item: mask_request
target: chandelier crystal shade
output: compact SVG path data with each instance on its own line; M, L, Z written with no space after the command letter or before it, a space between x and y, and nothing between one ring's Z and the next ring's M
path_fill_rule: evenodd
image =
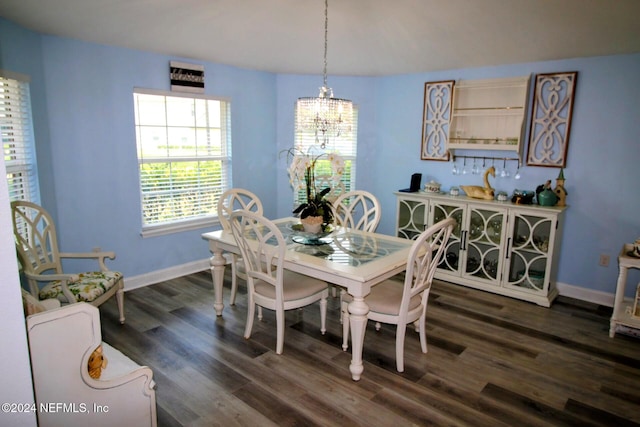
M344 99L334 98L332 89L327 86L327 45L328 23L328 0L325 0L325 21L323 85L320 89L318 97L303 97L298 99L296 106L296 131L314 132L317 141L324 149L330 139L340 137L343 133L351 131L351 123L353 111L353 105L351 101Z

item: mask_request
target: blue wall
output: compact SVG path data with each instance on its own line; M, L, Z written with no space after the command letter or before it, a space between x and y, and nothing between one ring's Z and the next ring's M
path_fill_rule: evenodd
M169 90L168 62L175 59L205 65L206 93L232 99L233 173L234 185L252 190L263 200L267 217L289 215L293 201L286 174L286 166L279 153L293 144L293 107L298 96L314 96L322 82L321 76L279 75L175 57L111 47L34 33L0 18L0 68L30 75L43 204L55 213L64 250L86 250L96 246L116 251L119 257L111 264L131 277L207 258L208 252L200 230L142 239L133 117L132 92L134 87ZM481 182L477 176L452 176L450 163L419 160L424 83L428 81L509 77L549 72L579 71L565 178L568 198L558 280L562 283L613 294L617 275L616 256L622 244L640 236L640 200L636 186L640 179L640 116L640 54L634 54L372 78L328 76L336 96L353 100L359 107L357 187L374 192L384 205L380 232L394 233L396 190L407 186L411 172L422 172L423 182L435 178L444 187ZM498 190L533 189L548 179L555 180L559 169L524 167L522 180L497 179L492 182ZM609 268L597 266L600 253L612 256ZM637 282L640 276L634 272L629 280Z
M130 277L208 258L208 246L200 236L204 229L150 238L141 238L140 200L133 115L133 91L135 87L169 90L169 60L195 61L178 58L81 42L70 39L38 35L0 18L0 68L31 75L32 81L32 98L39 169L47 172L40 175L42 203L56 216L61 248L67 251L83 251L98 247L116 252L118 258L108 265ZM276 75L210 63L201 63L205 66L206 94L232 98L233 179L234 185L250 189L262 199L266 215L273 216L276 212L276 166L277 150L275 140L276 112Z
M531 74L568 71L578 71L577 87L565 174L568 196L562 247L559 261L558 282L613 293L618 272L616 258L623 243L632 241L640 236L640 192L637 185L640 181L640 55L629 55L555 61L380 78L376 90L378 99L376 156L373 168L380 171L373 185L385 208L379 231L393 233L395 216L393 191L407 186L411 172L422 172L424 182L434 179L442 183L444 190L454 185L482 183L477 176L452 176L451 163L419 160L424 82L457 79L474 79L521 76ZM548 179L556 180L559 169L524 166L519 182L512 178L492 180L493 186L510 194L516 188L533 190ZM598 265L600 253L611 256L610 266L605 268ZM638 283L638 270L631 272L629 282Z

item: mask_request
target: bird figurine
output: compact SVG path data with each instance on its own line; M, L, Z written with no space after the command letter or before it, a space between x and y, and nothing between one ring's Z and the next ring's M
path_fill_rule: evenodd
M495 177L495 168L496 167L492 166L484 172L484 187L480 186L472 186L466 185L460 186L465 193L466 193L468 197L480 199L490 200L494 200L494 190L491 186L488 179L488 175Z

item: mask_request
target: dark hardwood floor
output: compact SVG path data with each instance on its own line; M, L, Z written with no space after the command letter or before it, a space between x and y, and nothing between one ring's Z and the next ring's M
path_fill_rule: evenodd
M246 314L246 291L241 281L236 306L225 306L222 318L214 316L211 274L206 271L125 293L126 324L120 326L114 299L101 307L103 339L139 363L152 367L157 385L158 426L407 426L411 425L500 426L617 426L640 425L640 339L618 334L613 340L607 336L612 309L561 297L549 309L516 300L445 283L435 282L430 298L427 323L428 353L422 355L417 334L410 328L405 341L405 373L395 371L395 328L385 324L378 333L370 321L365 338L365 371L360 382L351 381L348 367L351 354L341 350L341 326L339 322L339 299L329 298L326 335L319 334L319 304L287 313L284 353L275 355L275 315L266 309L263 322L256 321L251 339L243 339ZM224 301L228 302L229 278L227 274Z

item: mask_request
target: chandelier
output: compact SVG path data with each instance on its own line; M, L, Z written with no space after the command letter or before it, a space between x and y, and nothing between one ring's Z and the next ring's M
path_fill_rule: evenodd
M346 99L334 98L332 89L327 86L327 45L328 23L328 0L325 0L325 20L323 85L320 89L318 97L303 97L298 99L296 107L296 131L314 132L316 140L324 150L330 139L338 137L351 130L352 113L353 107L352 102Z

